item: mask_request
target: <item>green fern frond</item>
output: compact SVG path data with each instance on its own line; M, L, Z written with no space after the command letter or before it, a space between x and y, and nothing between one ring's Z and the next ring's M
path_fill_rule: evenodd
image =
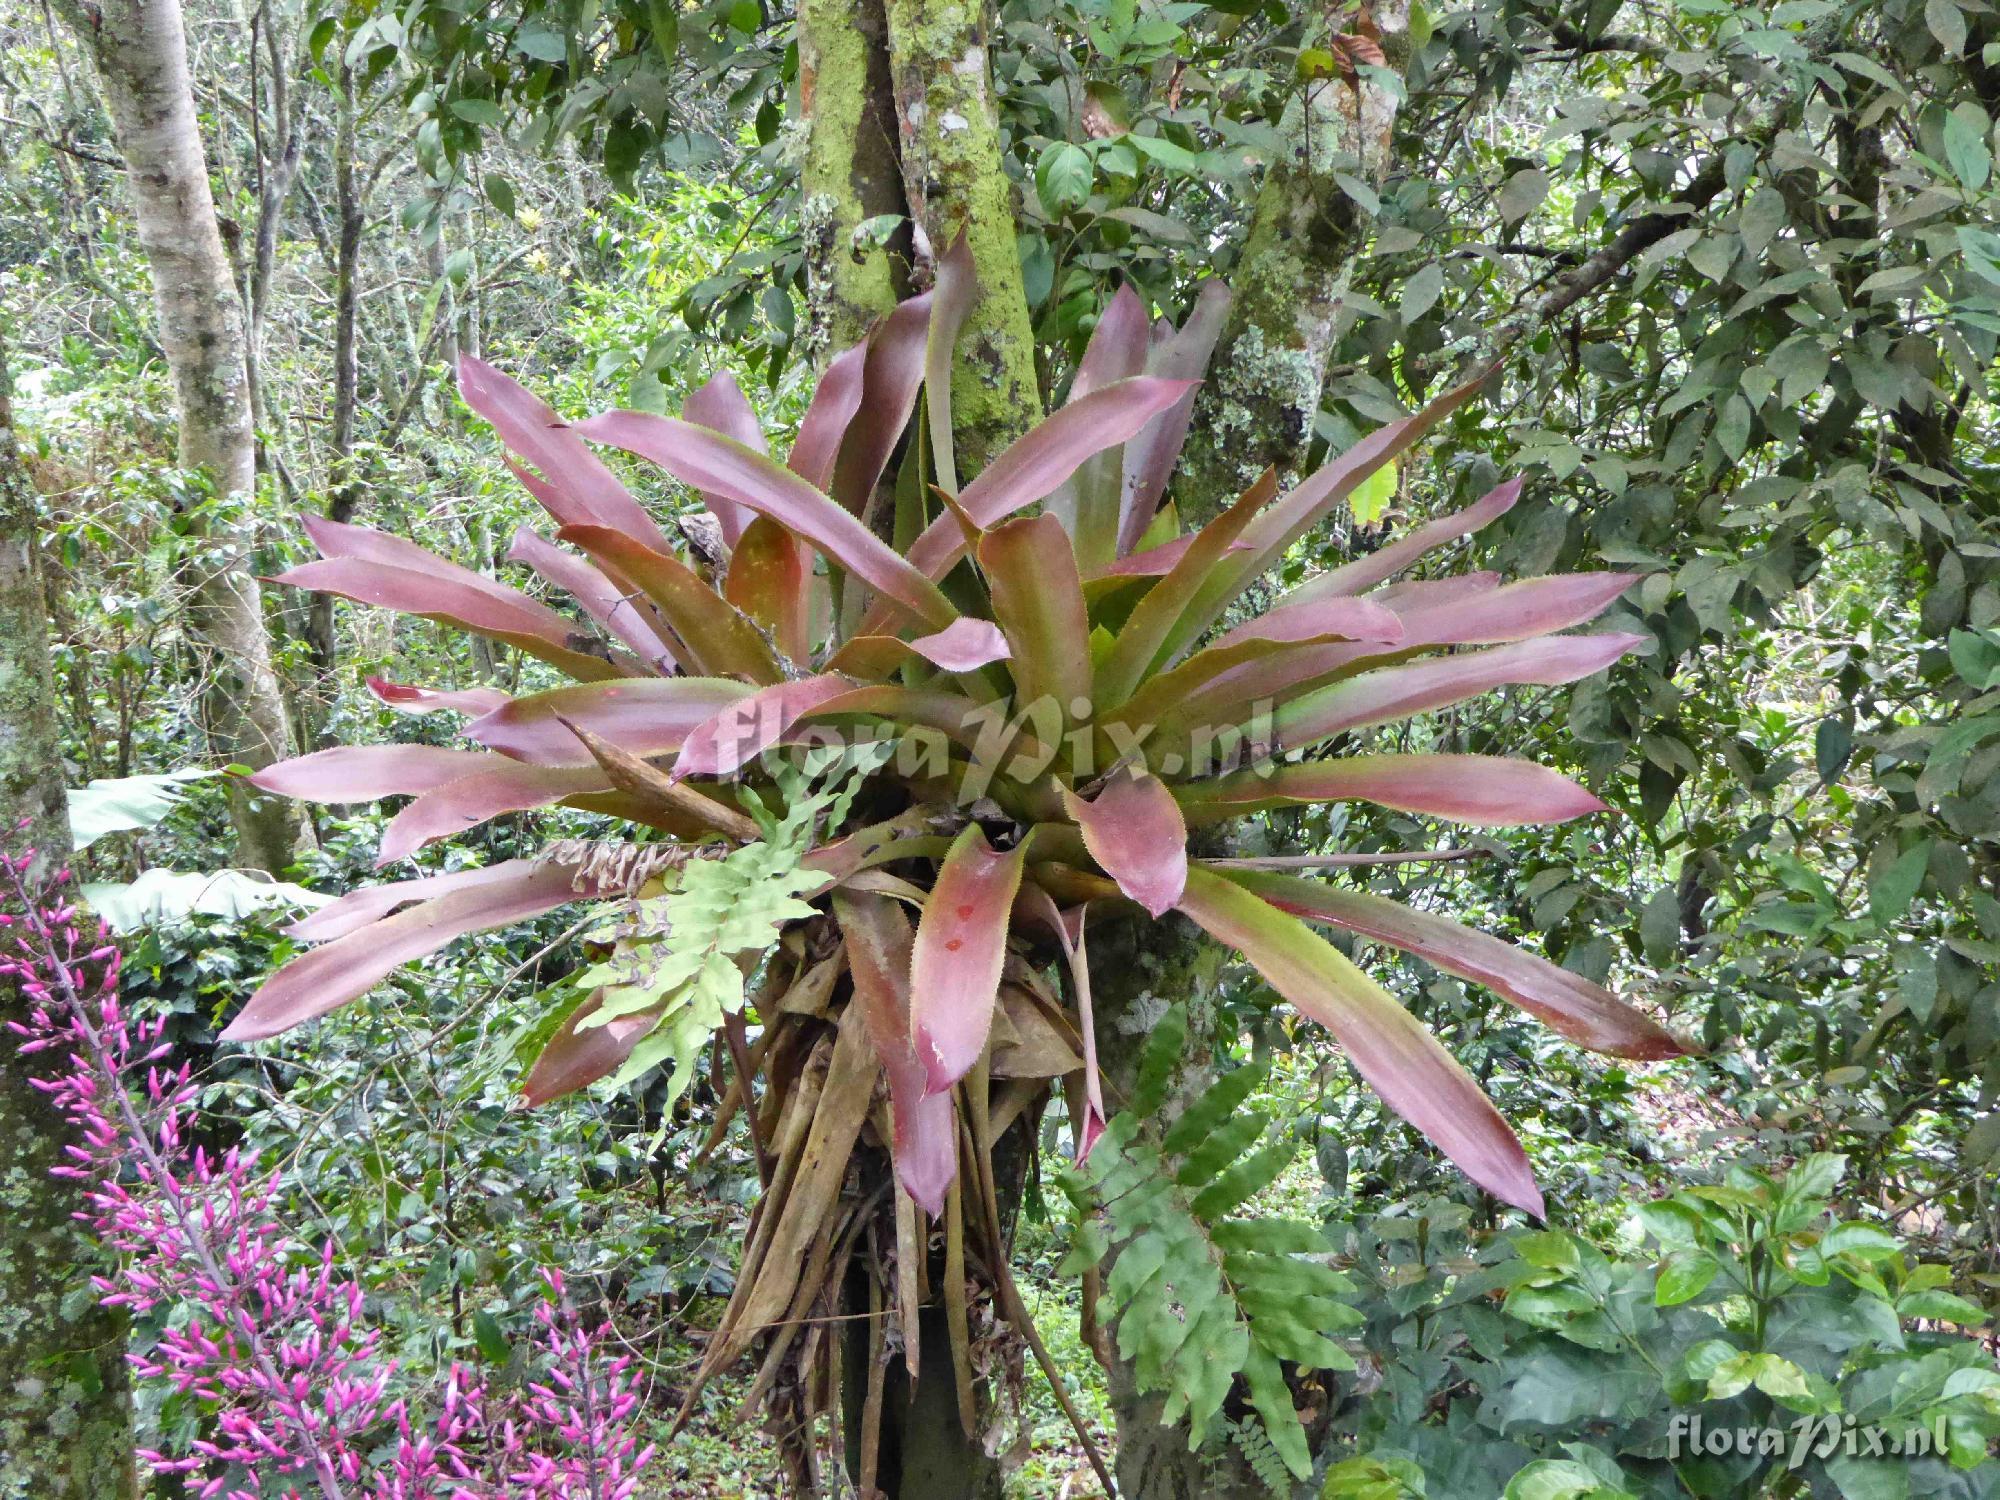
M786 924L815 914L802 898L823 886L824 876L802 865L818 828L839 826L866 775L887 747L864 746L810 749L798 764L781 764L773 773L783 804L775 811L746 789L743 797L765 837L717 857L695 858L661 877L668 887L662 894L635 902L623 920L597 935L615 944L612 956L578 977L582 989L601 988L600 1004L578 1030L602 1026L622 1017L657 1012L654 1024L610 1081L612 1089L628 1085L657 1067L671 1065L662 1119L695 1077L702 1054L725 1018L744 1007L744 956L764 952Z
M1254 1474L1271 1494L1277 1496L1289 1495L1293 1487L1293 1477L1285 1461L1261 1425L1254 1423L1230 1423L1230 1436Z
M1230 1217L1279 1178L1296 1154L1298 1144L1261 1109L1247 1106L1265 1077L1262 1066L1241 1067L1217 1079L1163 1131L1153 1119L1165 1098L1188 1031L1185 1008L1176 1004L1154 1027L1142 1056L1131 1107L1111 1120L1084 1170L1063 1185L1081 1210L1093 1195L1104 1212L1102 1229L1085 1212L1066 1267L1094 1265L1111 1246L1119 1249L1104 1286L1120 1350L1143 1389L1166 1392L1162 1421L1188 1420L1193 1448L1231 1424L1219 1415L1238 1375L1243 1378L1267 1454L1301 1480L1311 1474L1311 1459L1281 1362L1317 1369L1353 1369L1352 1360L1326 1333L1363 1321L1340 1297L1352 1284L1322 1259L1329 1248L1318 1227L1296 1220Z

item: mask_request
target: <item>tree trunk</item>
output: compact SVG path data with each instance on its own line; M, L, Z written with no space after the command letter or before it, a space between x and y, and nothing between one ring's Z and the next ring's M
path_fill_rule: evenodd
M1390 159L1397 96L1355 71L1352 63L1384 60L1399 70L1406 59L1410 0L1381 0L1371 8L1381 53L1367 51L1365 35L1336 39L1348 47L1346 73L1309 81L1285 111L1280 125L1289 153L1272 165L1261 188L1243 248L1230 278L1234 299L1197 405L1193 433L1174 489L1184 518L1197 525L1212 517L1269 466L1293 473L1306 459L1339 326L1340 306L1356 252L1366 237L1366 214L1338 180L1379 181Z
M912 238L906 227L882 245L856 239L858 228L871 219L906 215L883 0L802 0L798 8L801 110L809 133L800 186L800 220L810 268L809 322L821 357L858 343L872 324L906 294Z
M209 662L205 708L216 749L235 761L258 768L291 754L292 739L256 583L248 564L248 526L227 518L227 511L246 509L253 492L255 451L243 315L220 234L192 100L179 0L104 0L92 8L62 0L62 11L95 61L132 194L140 240L151 268L161 339L177 392L180 466L206 472L225 517L196 531L201 544L186 622L190 636ZM290 864L302 826L292 805L233 780L230 791L239 863L276 872Z
M334 359L334 391L331 430L329 519L345 523L353 518L361 488L353 464L353 448L358 400L358 361L357 330L359 250L365 215L357 190L355 169L356 104L352 70L343 63L338 78L334 156L336 232ZM332 673L337 653L333 595L316 592L309 606L307 636L314 663L323 678Z
M1112 1097L1130 1097L1135 1087L1140 1056L1152 1027L1171 1004L1184 1003L1188 1012L1188 1044L1159 1117L1164 1126L1213 1080L1214 986L1224 952L1178 914L1157 921L1129 912L1093 920L1088 944L1100 1065ZM1212 1435L1199 1452L1190 1452L1187 1425L1162 1423L1163 1395L1139 1390L1131 1362L1115 1356L1115 1338L1101 1341L1114 1352L1106 1373L1117 1430L1116 1478L1122 1496L1137 1500L1269 1500L1270 1493L1233 1444ZM1099 1267L1107 1278L1116 1259L1115 1251Z
M961 231L966 234L976 273L978 297L959 337L952 381L952 416L961 481L977 472L1011 440L1041 418L1032 326L1016 240L1012 186L1002 165L982 5L973 0L886 0L887 35L895 97L905 198L933 256L941 256Z
M136 1493L129 1390L121 1319L89 1302L73 1312L66 1305L92 1252L72 1216L84 1205L78 1185L49 1175L63 1161L68 1135L64 1122L28 1080L59 1053L24 1060L4 1026L23 1015L23 1001L10 982L0 981L0 1251L0 1496L32 1496L36 1500L124 1500ZM0 847L11 854L29 846L43 852L42 868L61 861L70 845L36 548L35 502L14 443L4 342L0 342L0 813L6 832Z

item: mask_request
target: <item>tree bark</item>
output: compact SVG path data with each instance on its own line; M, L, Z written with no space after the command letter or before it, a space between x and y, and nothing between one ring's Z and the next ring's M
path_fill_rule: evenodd
M884 244L864 243L856 232L867 220L906 215L883 0L803 0L798 9L801 110L808 132L800 186L800 220L810 267L809 319L817 353L823 356L858 343L873 323L907 294L912 238L906 226Z
M1270 465L1289 475L1305 462L1323 392L1326 368L1338 334L1340 306L1356 253L1367 236L1367 214L1339 180L1379 182L1390 160L1398 98L1353 66L1377 57L1364 30L1344 38L1346 71L1308 82L1280 119L1288 154L1271 165L1259 194L1242 251L1230 277L1233 301L1197 405L1189 445L1173 489L1183 518L1198 525L1217 514ZM1379 57L1399 72L1407 60L1409 0L1381 0L1361 12L1379 33Z
M1188 1043L1158 1119L1166 1125L1214 1079L1214 996L1224 951L1178 914L1156 921L1129 912L1092 921L1088 942L1100 1065L1112 1097L1130 1097L1136 1085L1139 1060L1152 1027L1171 1004L1181 1002L1188 1008ZM1131 1362L1115 1356L1115 1338L1102 1341L1114 1354L1107 1367L1107 1382L1118 1434L1116 1477L1121 1494L1131 1500L1266 1500L1270 1493L1234 1444L1211 1437L1199 1452L1190 1452L1186 1424L1163 1424L1163 1395L1139 1390ZM1115 1251L1099 1267L1107 1277L1116 1261Z
M248 526L226 518L228 511L245 508L253 493L255 454L243 313L221 237L192 100L179 0L104 0L93 8L62 0L60 8L96 64L132 195L140 240L151 268L162 346L174 381L179 419L179 462L208 476L225 519L195 528L198 550L186 624L190 637L208 660L205 707L215 748L234 761L260 768L292 753L291 732L262 610L261 592L248 564ZM233 779L230 791L238 863L275 872L290 864L302 826L292 806Z
M905 199L933 257L942 255L961 231L966 234L977 277L977 298L957 343L951 397L954 435L961 481L975 474L1009 442L1041 417L1033 334L1016 239L1012 186L1002 165L984 12L977 0L886 0L887 38L892 72Z
M0 980L0 1496L31 1496L38 1500L125 1500L136 1493L130 1400L122 1321L89 1300L74 1311L66 1305L92 1252L72 1216L84 1205L78 1185L51 1176L70 1142L65 1123L29 1081L34 1074L5 1024L25 1017L25 1003L11 982ZM70 846L37 552L35 501L14 442L4 340L0 342L0 817L5 819L0 849L42 851L41 869L60 862Z

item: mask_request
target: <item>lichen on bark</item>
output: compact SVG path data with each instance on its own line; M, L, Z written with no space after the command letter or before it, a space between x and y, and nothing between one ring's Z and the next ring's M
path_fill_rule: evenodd
M953 425L963 472L973 474L1007 443L1027 430L1041 415L1033 336L1014 226L1013 187L1003 168L983 9L971 0L887 0L886 10L905 197L934 255L941 255L962 230L967 236L979 293L959 340L952 389Z
M1322 396L1326 368L1341 327L1342 300L1354 258L1368 234L1368 215L1340 178L1359 184L1380 180L1388 164L1397 101L1394 94L1359 69L1309 81L1287 107L1279 126L1287 151L1268 168L1242 249L1231 275L1233 303L1196 408L1188 449L1173 490L1182 515L1195 525L1212 518L1267 466L1294 473L1306 458ZM1409 0L1384 0L1370 9L1388 65L1399 70L1407 60Z
M798 9L801 114L807 139L800 169L800 227L809 261L809 319L817 355L823 355L859 342L875 319L887 313L906 294L911 237L906 227L883 244L863 243L856 231L868 220L907 213L896 136L896 121L882 0L803 0Z

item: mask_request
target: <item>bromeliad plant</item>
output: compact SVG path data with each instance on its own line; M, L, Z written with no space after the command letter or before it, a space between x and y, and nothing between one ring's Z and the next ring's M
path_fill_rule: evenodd
M522 528L509 556L573 596L580 618L372 529L307 520L323 556L279 581L427 617L514 647L576 681L523 695L372 683L382 700L413 713L460 712L470 749L399 745L329 749L258 773L264 790L334 803L408 795L383 837L383 865L503 813L560 804L622 820L611 842L557 844L539 857L357 890L297 925L320 945L270 978L224 1034L263 1039L327 1012L452 939L581 900L605 906L604 948L524 1079L530 1103L669 1063L683 1088L710 1050L734 1063L713 1133L744 1112L766 1189L704 1377L768 1337L759 1392L788 1392L810 1410L831 1400L840 1361L806 1317L866 1266L890 1315L871 1324L914 1367L918 1305L938 1286L962 1389L969 1381L966 1259L988 1267L1008 1321L1025 1323L1007 1280L991 1152L994 1141L1068 1079L1081 1155L1105 1127L1091 1016L1085 913L1135 904L1158 919L1177 911L1244 955L1299 1012L1326 1027L1364 1079L1483 1188L1531 1214L1543 1208L1525 1153L1492 1103L1428 1031L1308 924L1344 929L1491 988L1587 1047L1632 1059L1679 1053L1673 1036L1593 983L1451 920L1313 880L1189 857L1189 831L1271 809L1351 799L1485 827L1560 821L1603 809L1588 791L1536 764L1482 755L1335 753L1346 737L1510 684L1567 684L1607 667L1641 637L1562 633L1599 615L1633 580L1623 573L1389 582L1431 551L1491 523L1517 500L1519 481L1243 615L1246 595L1302 536L1475 392L1475 380L1379 431L1287 491L1268 473L1203 528L1183 535L1165 497L1224 301L1213 285L1181 328L1150 323L1129 288L1106 311L1061 408L971 476L959 474L952 443L949 358L972 295L969 261L955 250L934 285L828 363L785 462L774 461L748 404L724 376L694 394L679 419L621 411L571 425L495 368L467 359L460 388L518 458L515 471L557 523L552 539ZM683 547L633 498L592 444L645 458L701 497L709 515L682 518ZM1179 1396L1198 1424L1222 1407L1240 1351ZM1238 1227L1236 1255L1297 1267L1298 1244ZM941 1224L941 1271L920 1211Z

